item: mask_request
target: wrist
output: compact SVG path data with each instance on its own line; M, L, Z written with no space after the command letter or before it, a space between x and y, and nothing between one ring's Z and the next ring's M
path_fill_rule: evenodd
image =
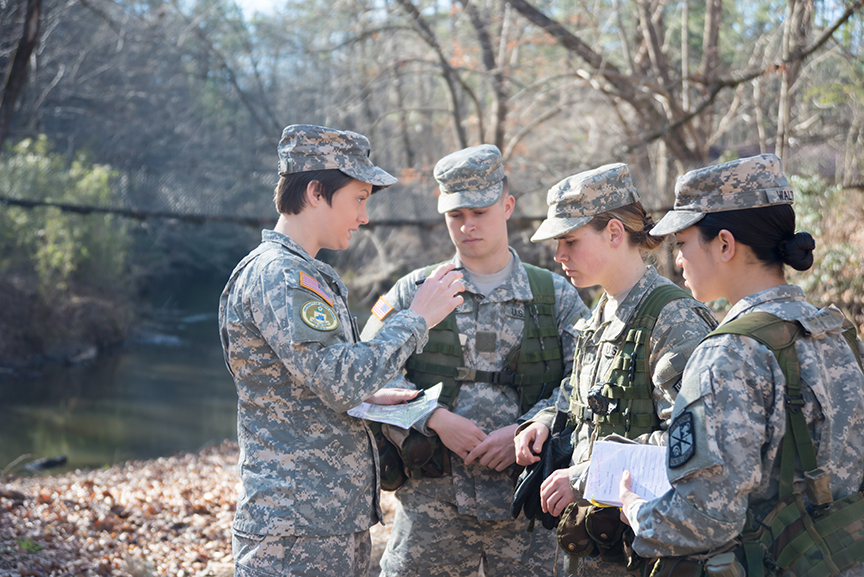
M440 428L444 427L450 412L449 410L440 406L434 410L427 421L427 428L433 430L437 433Z

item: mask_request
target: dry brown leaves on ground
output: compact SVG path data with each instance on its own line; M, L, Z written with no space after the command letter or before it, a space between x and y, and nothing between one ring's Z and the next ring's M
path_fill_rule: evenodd
M167 575L180 577L233 575L230 526L235 511L238 478L236 467L238 450L236 443L226 442L194 454L186 454L149 461L134 461L102 470L70 473L54 477L8 478L0 480L0 576L30 577L45 576L97 576L144 577ZM377 564L390 528L379 525L372 529L374 560L371 574L377 574ZM392 519L394 498L389 493L383 495L386 518Z

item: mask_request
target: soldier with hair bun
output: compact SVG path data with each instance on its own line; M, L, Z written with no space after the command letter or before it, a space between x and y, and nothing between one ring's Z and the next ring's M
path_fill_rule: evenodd
M594 442L615 435L643 443L662 444L684 366L699 341L717 324L710 310L643 262L643 254L660 246L664 238L648 235L654 223L641 204L626 164L614 163L563 179L547 193L548 215L531 240L557 240L556 260L576 287L601 286L604 291L591 316L575 325L579 334L569 397L559 397L558 412L568 412L570 422L576 424L571 437L574 449L570 467L553 472L541 485L540 500L543 511L557 517L572 503L567 517L588 516L594 526L610 520L609 534L619 535L618 540L594 544L585 539L586 551L566 551L571 554L570 573L597 575L627 575L621 525L616 514L607 520L609 510L594 509L582 496ZM517 463L526 466L536 462L557 416L555 407L543 411L521 427L516 438Z
M707 571L714 575L861 575L864 550L861 528L864 517L864 503L859 492L864 478L864 375L859 364L863 345L836 306L819 309L806 301L802 289L785 281L784 264L802 272L812 266L815 243L808 232L795 232L794 196L776 155L766 154L687 172L677 181L675 207L650 233L654 235L676 234L679 250L676 260L695 298L704 301L726 298L732 305L719 328L699 345L687 365L671 419L666 470L673 489L647 503L630 491L630 474L625 474L621 486L622 511L635 533L634 550L643 557L654 558L645 569L657 575L700 575Z

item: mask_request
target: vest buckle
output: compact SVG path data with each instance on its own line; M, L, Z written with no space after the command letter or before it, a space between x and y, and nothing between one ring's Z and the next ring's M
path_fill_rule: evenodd
M515 380L516 374L507 367L506 366L503 370L498 373L498 383L501 384L512 386L515 384Z
M476 370L465 367L457 367L457 375L455 378L456 381L474 381L476 376Z

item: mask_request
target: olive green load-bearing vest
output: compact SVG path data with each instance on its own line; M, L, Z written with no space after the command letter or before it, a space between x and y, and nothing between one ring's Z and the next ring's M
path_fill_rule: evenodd
M464 382L481 382L511 386L519 392L521 413L525 413L541 399L548 398L564 377L563 355L557 324L557 312L553 276L548 270L523 263L530 284L532 299L524 304L523 311L524 324L521 344L508 356L508 365L500 371L483 371L466 367L454 311L443 321L430 329L428 342L421 353L412 356L406 363L406 378L420 389L427 389L439 383L443 384L439 402L451 410ZM451 474L449 452L437 436L428 437L411 428L399 443L399 454L407 474L413 477L436 477ZM434 265L425 269L427 277L438 265ZM397 479L388 486L397 486L405 480ZM382 473L387 469L382 465Z
M525 413L540 400L549 397L553 389L559 385L564 376L562 353L557 323L556 300L552 273L545 269L522 263L530 283L532 299L524 304L524 323L521 345L509 355L507 366L503 370L494 372L471 369L464 366L464 359L454 311L445 320L430 329L428 342L421 353L413 355L406 363L406 378L421 389L427 389L442 381L443 385L439 402L451 409L463 382L477 382L509 385L518 390L520 395L520 412ZM426 270L428 276L436 265Z
M864 482L858 492L834 502L830 490L830 475L818 468L813 442L801 408L804 404L800 375L800 369L795 342L806 334L800 323L781 319L769 313L753 312L733 320L709 333L705 339L724 334L735 334L753 338L771 350L782 370L786 383L786 431L782 440L780 462L780 482L778 502L763 520L756 525L749 509L744 530L739 539L740 545L732 551L749 577L763 577L767 575L806 577L836 576L864 560ZM644 574L652 576L678 575L692 577L707 575L704 562L688 558L662 558L648 565ZM843 325L843 335L851 349L859 366L864 370L857 343L855 327L847 319ZM793 492L793 484L796 455L805 472L807 505L802 494Z
M603 383L595 385L602 396L601 405L608 407L605 414L582 405L575 406L571 411L580 421L591 421L595 423L597 438L601 439L613 433L629 438L635 438L643 434L653 432L661 427L653 402L653 388L648 367L651 336L658 317L663 308L672 301L684 298L692 298L690 294L675 285L661 285L653 290L641 303L632 320L627 326L624 343L619 347L613 359L608 376ZM575 365L572 378L574 395L578 388L578 375ZM585 339L591 338L592 334L586 334Z

